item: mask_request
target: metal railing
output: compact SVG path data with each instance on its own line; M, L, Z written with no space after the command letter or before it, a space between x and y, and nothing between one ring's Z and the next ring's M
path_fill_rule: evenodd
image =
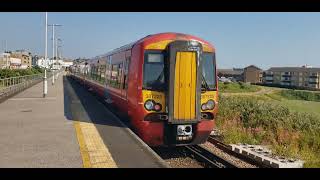
M43 72L39 74L29 75L24 76L12 77L8 78L0 79L0 99L21 91L29 87L42 81L44 76ZM52 72L48 72L47 75L48 78L52 76Z

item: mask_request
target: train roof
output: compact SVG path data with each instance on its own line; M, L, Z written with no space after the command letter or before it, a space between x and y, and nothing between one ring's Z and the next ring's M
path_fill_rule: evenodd
M152 34L140 39L139 42L142 41L144 41L150 39L156 39L162 37L160 38L169 39L189 39L201 42L202 43L207 44L213 46L213 45L206 41L196 36L191 35L187 34L172 32L164 32L166 33L162 33Z
M214 48L210 43L198 37L191 35L181 33L169 32L165 32L167 33L163 33L151 34L146 36L138 40L120 47L113 50L109 52L95 57L90 60L93 60L101 58L114 54L118 52L125 51L130 49L136 44L144 41L149 39L158 38L162 36L165 37L171 37L177 39L183 38L187 39L191 39L196 41L200 41L202 43L210 45Z
M99 58L111 55L121 51L125 51L131 49L137 41L130 43L115 49L105 54L103 54L99 56L98 56L94 58Z

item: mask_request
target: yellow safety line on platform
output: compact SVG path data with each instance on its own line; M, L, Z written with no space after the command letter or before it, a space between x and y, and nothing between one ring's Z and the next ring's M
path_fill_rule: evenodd
M78 140L83 161L83 166L86 168L116 168L117 166L110 153L108 149L101 138L94 124L92 123L75 121L74 125L76 129Z
M77 121L75 121L74 124L76 131L78 141L80 149L81 157L82 155L83 167L86 168L90 168L91 166L89 154L87 149L86 146L83 135L81 131L80 123Z

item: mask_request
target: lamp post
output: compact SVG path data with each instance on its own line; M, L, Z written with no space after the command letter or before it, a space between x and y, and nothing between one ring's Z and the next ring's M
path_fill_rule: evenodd
M56 38L56 53L57 63L58 65L57 66L58 70L60 70L60 61L59 63L60 59L58 48L61 46L58 45L58 41L62 41L61 40L60 38ZM59 71L58 71L56 75L56 79L58 79L59 73Z
M58 43L57 41L57 55L59 60L63 61L62 56L62 49L61 51L62 46L58 44L59 41L61 44L62 40L59 38L57 39ZM61 69L61 66L59 66L59 69Z
M47 26L52 26L52 39L53 43L52 48L53 46L52 57L53 62L52 65L52 74L53 72L52 79L52 85L54 85L55 80L54 71L53 66L54 68L54 63L56 58L55 45L55 26L61 26L63 25L56 24L52 24Z
M45 98L47 94L47 26L48 28L47 23L47 13L46 11L45 18L45 56L44 60L45 66L44 74L43 89L43 97Z

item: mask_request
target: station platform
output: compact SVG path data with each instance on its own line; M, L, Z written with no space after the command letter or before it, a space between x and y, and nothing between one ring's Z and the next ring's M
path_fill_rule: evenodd
M93 168L97 167L124 168L159 168L168 167L164 161L145 144L101 103L91 94L85 89L75 82L69 79L64 76L60 75L53 86L50 78L48 81L48 94L46 98L42 98L42 82L12 97L0 104L0 167L70 167L75 168L82 167Z

